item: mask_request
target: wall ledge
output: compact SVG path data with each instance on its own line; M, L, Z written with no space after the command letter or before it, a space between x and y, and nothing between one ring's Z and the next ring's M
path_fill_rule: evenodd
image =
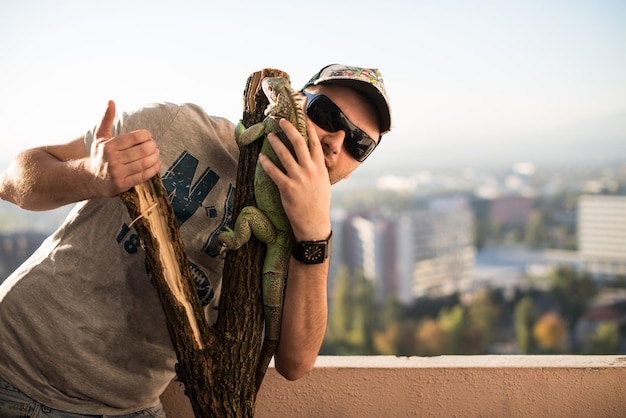
M572 355L491 355L461 356L448 355L444 356L424 357L374 356L319 356L314 368L368 368L372 369L385 368L512 368L540 367L542 368L551 367L584 368L595 367L626 367L626 356L610 355L592 355L588 356Z
M535 356L513 355L487 355L479 356L398 357L392 356L320 356L313 371L303 378L294 382L287 381L270 366L257 398L255 417L353 417L357 418L413 416L440 417L570 417L626 417L626 356L604 356L548 355ZM173 382L162 397L168 416L178 418L193 418L191 408L180 383Z

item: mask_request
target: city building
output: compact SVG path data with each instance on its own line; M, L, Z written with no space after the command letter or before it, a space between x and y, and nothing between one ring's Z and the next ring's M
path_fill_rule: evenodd
M466 197L460 196L429 198L422 209L418 209L412 214L414 247L412 294L414 298L428 296L433 297L450 295L457 292L462 292L470 287L472 282L475 256L473 214Z
M578 198L578 232L577 237L579 251L583 269L599 280L611 279L617 276L626 276L626 196L594 195L584 195Z
M470 288L472 282L475 254L472 210L465 196L429 198L416 203L413 209L398 213L375 210L348 214L340 222L340 250L334 254L333 265L344 264L351 278L362 275L367 279L375 281L376 300L380 303L390 297L407 305L417 297L449 295ZM331 267L330 284L335 283L331 273L339 270Z

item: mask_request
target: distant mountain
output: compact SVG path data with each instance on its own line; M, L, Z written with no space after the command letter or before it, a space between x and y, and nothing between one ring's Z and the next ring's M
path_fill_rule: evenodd
M71 205L51 211L38 212L26 211L4 201L0 201L0 283L16 268L34 252L47 236L57 229L71 209Z
M507 132L497 135L490 131L488 126L465 134L453 134L449 131L424 136L407 134L405 128L402 132L399 127L384 138L379 148L369 157L367 163L353 173L359 182L371 182L375 176L386 175L409 175L422 170L449 170L469 168L488 169L500 169L521 161L534 163L539 169L543 167L558 168L572 166L598 167L604 165L614 165L619 162L626 163L626 113L617 113L595 119L581 120L561 126L543 129L529 127L523 130ZM0 170L4 170L9 164L8 160L0 158Z
M383 139L379 148L369 158L366 164L355 171L354 176L360 180L382 175L408 175L425 170L460 170L466 168L472 168L486 170L508 167L517 162L532 162L540 169L544 168L555 169L575 167L593 168L626 163L626 113L590 121L581 121L569 125L543 130L529 129L523 132L510 132L498 137L482 137L478 138L470 136L447 137L443 134L435 137L417 137L393 136L393 132Z
M0 201L0 233L35 232L41 233L47 235L56 230L63 221L73 206L69 205L50 211L40 211L36 212L23 210L12 204L4 201Z

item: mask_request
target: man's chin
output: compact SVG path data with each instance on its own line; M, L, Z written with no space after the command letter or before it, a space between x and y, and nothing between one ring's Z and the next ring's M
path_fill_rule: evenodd
M342 175L338 175L331 170L329 170L329 178L331 185L333 185L341 181L350 177L352 173L350 172L346 174Z

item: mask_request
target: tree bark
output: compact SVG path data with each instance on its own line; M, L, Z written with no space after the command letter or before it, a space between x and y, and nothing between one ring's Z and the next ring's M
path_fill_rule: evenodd
M253 417L256 398L255 374L261 346L263 324L260 280L265 246L254 237L238 250L228 252L226 256L217 322L213 328L209 326L202 310L172 207L160 177L158 175L121 195L143 244L153 279L167 318L168 328L178 360L176 368L178 378L184 385L196 417ZM240 151L233 216L233 221L244 206L255 205L253 190L254 172L262 141L256 141ZM243 124L248 127L263 120L268 102L260 87L261 79L270 76L289 76L280 70L264 69L248 77L244 94Z

